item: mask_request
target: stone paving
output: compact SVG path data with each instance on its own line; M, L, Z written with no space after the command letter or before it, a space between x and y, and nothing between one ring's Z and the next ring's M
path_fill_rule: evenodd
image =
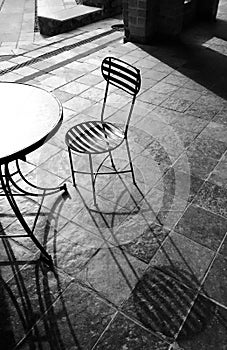
M74 0L19 0L15 5L15 0L0 0L0 55L9 55L23 53L22 47L42 41L45 39L39 32L37 26L37 14L47 14L50 12L73 7L77 4Z
M164 42L150 46L143 46L131 43L123 43L123 32L110 30L112 24L121 23L121 19L107 19L52 38L44 38L8 48L0 57L0 81L13 81L41 87L51 92L63 103L65 120L57 134L38 150L28 155L26 164L22 162L23 170L29 180L42 185L67 183L70 196L54 195L46 198L34 233L52 256L56 269L54 273L39 264L39 253L33 243L26 238L2 240L0 253L1 275L1 313L0 324L2 349L70 349L97 350L142 349L223 350L227 348L227 228L227 70L227 45L226 28L227 0L221 0L217 22L212 25L201 23L184 32L178 42ZM101 60L108 55L125 60L139 68L142 75L142 87L137 99L129 133L129 141L138 186L133 185L131 177L127 175L98 177L96 186L99 210L94 209L89 176L77 176L78 188L72 187L67 150L64 140L65 133L73 125L82 121L99 119L104 88L100 68ZM122 124L129 104L128 97L113 87L106 112L108 120ZM3 197L0 197L2 233L18 233L23 231ZM33 198L18 198L19 204L28 222L32 225L38 204ZM127 167L126 151L123 147L113 155L120 168ZM75 156L78 169L86 169L88 165L86 157ZM68 45L79 43L68 51ZM101 158L96 157L96 165Z

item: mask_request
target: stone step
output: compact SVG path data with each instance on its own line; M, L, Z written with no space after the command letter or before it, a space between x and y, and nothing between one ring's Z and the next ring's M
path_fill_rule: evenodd
M76 5L70 8L66 8L56 11L51 11L38 13L38 20L40 32L42 35L51 36L59 34L70 31L79 27L93 22L99 20L103 17L103 12L102 8L88 6L82 5Z

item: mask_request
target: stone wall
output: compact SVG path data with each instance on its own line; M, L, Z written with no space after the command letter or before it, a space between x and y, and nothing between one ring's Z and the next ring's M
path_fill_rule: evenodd
M184 5L184 14L183 23L183 27L189 26L195 19L197 16L197 11L198 1L196 0L185 0Z
M160 0L159 8L157 13L158 19L157 33L171 36L175 36L179 34L181 32L183 24L184 4L184 0L170 0L172 1L164 0Z
M105 16L112 16L120 14L122 14L122 4L123 0L82 0L83 5L85 5L103 8L104 17Z
M213 20L211 21L215 20L218 8L219 2L219 0L198 0L198 10L197 8L198 15L200 18L204 19Z
M155 38L163 36L175 37L179 35L184 27L190 25L196 19L200 17L210 19L214 19L216 15L219 0L123 0L123 15L125 27L125 40L133 41L141 43L149 43Z
M157 23L157 19L156 15L157 11L156 6L157 8L157 1L137 0L123 0L123 16L125 28L125 34L126 40L136 41L145 43L151 39L156 29Z

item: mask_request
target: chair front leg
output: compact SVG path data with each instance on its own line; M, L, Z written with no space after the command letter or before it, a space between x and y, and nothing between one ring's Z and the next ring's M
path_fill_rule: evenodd
M72 153L70 148L68 147L69 158L71 170L73 183L74 187L76 187L75 174L73 166Z
M113 156L110 150L109 151L109 155L111 162L112 167L116 170L116 167L114 163Z
M97 206L96 196L95 189L95 178L93 168L92 157L90 153L89 155L89 161L90 169L91 179L92 187L93 195L94 205Z

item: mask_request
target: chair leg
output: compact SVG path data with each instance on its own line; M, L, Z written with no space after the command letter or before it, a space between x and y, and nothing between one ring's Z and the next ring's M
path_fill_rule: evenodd
M134 169L133 168L131 156L128 142L127 137L125 140L126 143L126 147L128 155L129 162L132 175L133 182L136 186L136 181L134 173Z
M111 164L114 169L116 169L113 158L111 151L109 151L110 161L111 159Z
M89 159L90 169L91 179L92 187L93 195L94 205L97 206L96 196L95 191L95 180L93 168L92 157L90 153L89 155Z
M71 170L73 183L74 187L76 187L75 176L73 166L72 154L70 148L68 147L69 158Z

